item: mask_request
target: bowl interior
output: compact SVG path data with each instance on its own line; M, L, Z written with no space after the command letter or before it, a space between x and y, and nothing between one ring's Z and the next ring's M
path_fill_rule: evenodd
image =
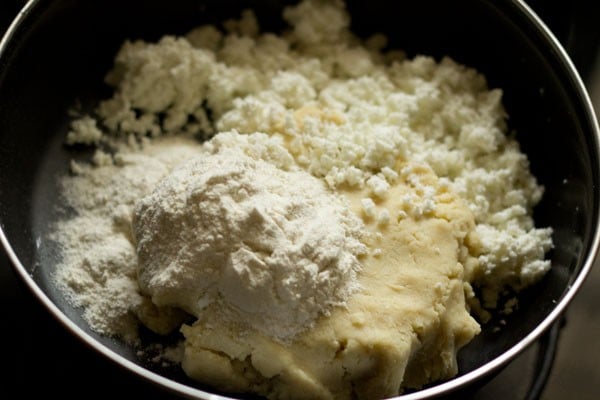
M382 32L389 36L391 46L406 50L409 55L426 54L439 58L446 55L485 74L490 87L502 88L510 124L530 161L533 172L546 189L544 198L535 211L536 225L553 227L555 247L549 255L552 261L552 270L538 285L522 293L520 308L506 319L506 325L498 332L488 327L459 354L460 375L464 375L496 358L520 342L547 317L569 293L594 251L598 214L598 142L593 115L581 87L559 49L516 2L467 0L459 2L434 1L396 2L371 1L348 1L354 31L360 34ZM54 205L58 202L56 176L67 172L70 158L90 156L70 151L61 145L69 123L67 111L77 100L86 110L111 93L103 83L104 74L111 66L113 57L123 40L141 38L154 41L164 34L181 34L202 23L216 23L230 17L236 17L244 7L254 8L263 29L277 31L283 27L280 16L284 2L269 0L243 1L225 0L174 0L167 2L155 0L84 2L74 0L36 1L5 45L0 66L0 224L23 268L54 304L95 340L133 362L184 383L198 387L179 372L149 365L124 344L98 336L86 327L79 310L70 307L52 285L49 278L57 259L57 250L44 240L49 224L58 217Z

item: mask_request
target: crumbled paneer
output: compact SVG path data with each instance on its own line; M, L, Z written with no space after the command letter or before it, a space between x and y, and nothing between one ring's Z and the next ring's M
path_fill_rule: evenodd
M67 135L66 140L66 144L83 144L90 145L99 143L103 135L102 131L97 127L97 121L89 116L84 116L71 122L70 130Z
M184 37L166 36L156 43L137 41L126 42L117 55L114 70L107 75L107 82L115 87L115 95L100 104L97 111L103 128L115 133L157 136L185 132L208 138L215 132L233 130L243 133L263 132L284 137L297 162L315 176L324 178L331 187L369 187L376 198L385 197L388 188L402 171L395 170L398 160L410 160L430 166L437 175L462 197L474 214L481 243L480 268L472 273L474 282L486 290L487 306L494 306L500 290L508 285L518 289L538 280L550 267L543 255L552 247L551 228L535 228L531 210L542 196L543 190L529 170L528 161L515 140L507 135L501 89L489 89L483 75L446 57L438 62L427 55L406 59L380 51L386 38L381 34L362 40L349 32L349 18L340 2L307 1L284 12L284 17L293 28L284 36L259 32L257 20L251 10L245 11L239 21L229 21L224 32L211 25L196 28ZM97 143L101 134L93 119L86 116L74 122L68 142ZM416 205L406 198L408 212L426 214L436 208L433 200Z

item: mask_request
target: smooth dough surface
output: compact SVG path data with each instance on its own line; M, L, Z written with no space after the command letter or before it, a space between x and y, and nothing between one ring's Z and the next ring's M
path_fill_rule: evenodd
M190 377L227 391L240 392L254 392L276 399L374 399L400 394L403 388L418 388L428 382L451 377L457 373L456 352L479 332L480 326L470 315L465 302L465 276L476 261L472 254L478 243L472 232L474 225L472 214L458 197L439 184L435 175L426 166L412 169L420 181L435 188L436 208L426 215L416 216L407 211L406 194L420 195L406 179L400 179L390 190L386 198L377 200L377 209L388 209L392 219L384 226L363 214L361 202L369 193L356 190L341 191L357 214L362 215L372 235L368 238L369 246L377 251L365 256L359 278L362 289L349 300L346 308L335 308L331 315L320 318L314 327L297 336L291 343L281 343L257 332L231 323L214 323L221 320L211 308L191 326L185 325L181 329L186 339L183 368Z

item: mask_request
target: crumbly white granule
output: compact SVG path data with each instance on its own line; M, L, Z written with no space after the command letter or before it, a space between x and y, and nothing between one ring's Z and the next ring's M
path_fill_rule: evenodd
M89 116L85 116L71 121L71 129L68 133L65 142L68 144L96 144L100 142L103 134L97 125L97 121Z
M482 290L485 304L492 307L507 286L518 290L540 279L551 265L543 256L552 247L551 228L535 228L531 209L540 201L543 190L529 170L528 159L520 150L517 141L508 135L501 90L488 88L483 75L446 57L438 61L424 55L407 59L397 50L384 51L386 40L380 33L363 40L349 32L350 19L341 1L308 1L286 9L284 16L291 28L283 34L262 33L252 12L247 10L239 21L228 21L223 31L214 26L200 26L184 37L166 36L154 44L138 40L124 43L106 80L114 87L114 96L100 103L95 116L96 126L88 118L75 126L69 142L113 142L115 137L138 138L193 134L206 139L219 132L235 130L243 134L263 133L281 138L296 164L332 188L369 188L372 196L364 203L364 211L382 224L411 215L426 215L436 208L434 197L428 195L428 187L415 180L412 184L420 197L405 197L406 209L391 213L376 204L400 175L411 173L397 169L399 161L427 164L451 190L459 194L474 214L480 243L479 263L468 279ZM89 190L85 196L71 185L68 195L82 198L108 198L122 195L113 188L129 185L134 188L123 196L140 198L156 181L148 177L139 155L131 151L113 166L82 167L89 185L105 185L105 189ZM139 174L130 181L118 181L120 168L139 165ZM85 214L97 212L97 202L88 200L73 207ZM67 252L82 257L84 246L66 244ZM113 180L98 180L104 168L113 168ZM79 294L88 291L85 285L78 287ZM95 128L104 131L99 140ZM103 276L97 280L99 287L105 281ZM100 165L107 160L98 156Z
M319 179L292 165L292 159L283 146L266 134L241 135L231 132L216 135L207 147L211 150L187 161L159 183L155 189L136 203L133 221L133 230L137 246L140 289L157 305L177 306L200 318L208 305L219 306L221 315L237 324L246 325L277 339L286 340L311 327L319 316L328 315L333 306L343 306L348 298L359 287L356 274L361 267L357 257L366 253L366 246L360 242L363 231L362 221ZM277 154L274 163L268 152Z
M552 247L551 230L536 228L531 217L532 209L542 196L543 189L530 173L526 156L521 153L517 142L506 134L506 117L499 89L489 90L482 75L447 58L439 62L424 56L387 62L386 54L369 48L347 30L350 21L339 3L309 1L286 11L283 16L294 26L286 36L226 34L211 27L198 28L189 34L190 40L168 36L157 43L134 42L124 45L116 59L117 66L109 81L115 85L116 95L102 104L99 111L107 128L128 132L173 133L181 130L209 132L235 129L243 133L259 131L285 136L298 163L315 176L324 178L331 187L346 185L371 188L375 196L382 197L394 179L395 165L398 159L409 159L427 164L467 201L475 215L482 244L481 269L473 278L486 290L489 305L493 305L499 291L508 285L520 288L538 280L550 268L543 255ZM427 213L436 205L431 202L414 206L415 213ZM213 127L207 127L205 104L213 117ZM165 112L167 117L160 126L156 112ZM243 17L248 21L255 17L248 11Z

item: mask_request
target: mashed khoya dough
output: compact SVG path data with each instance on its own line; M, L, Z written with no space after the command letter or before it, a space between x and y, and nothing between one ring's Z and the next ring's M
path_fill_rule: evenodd
M115 88L113 96L101 102L93 113L74 120L65 143L97 147L91 163L72 162L72 173L61 181L65 202L77 215L58 221L51 236L64 256L56 271L57 284L74 304L82 307L91 329L139 344L138 323L162 335L178 329L183 335L182 369L191 377L221 390L258 393L272 399L314 398L373 399L394 395L457 374L456 353L481 330L471 311L484 321L487 311L502 306L499 299L536 283L551 267L544 254L552 247L551 228L536 228L531 212L544 194L516 140L508 134L501 90L488 88L482 75L447 58L438 61L422 55L408 60L402 52L387 49L387 38L379 33L363 40L349 32L350 18L341 1L305 0L282 11L291 28L279 35L262 32L251 10L219 26L203 25L180 37L167 35L155 43L128 40L119 51L106 81Z
M364 258L360 277L361 290L348 301L347 307L336 308L329 317L320 318L313 328L299 335L290 343L281 343L258 332L232 323L214 323L221 320L218 307L211 307L191 326L183 326L183 332L186 338L183 368L189 376L204 382L209 382L230 391L253 391L271 398L375 399L397 395L400 387L419 387L434 380L449 378L457 372L456 352L479 332L479 326L467 311L464 292L465 265L474 261L465 245L474 226L472 214L459 198L438 184L437 178L426 168L416 168L411 178L418 177L435 190L436 211L424 217L416 217L411 213L397 221L390 221L383 229L374 219L366 218L368 230L373 233L369 245L382 251ZM402 197L415 191L404 178L390 189L389 198L380 205L393 212L407 210ZM362 191L349 191L342 194L350 199L355 212L362 215Z

